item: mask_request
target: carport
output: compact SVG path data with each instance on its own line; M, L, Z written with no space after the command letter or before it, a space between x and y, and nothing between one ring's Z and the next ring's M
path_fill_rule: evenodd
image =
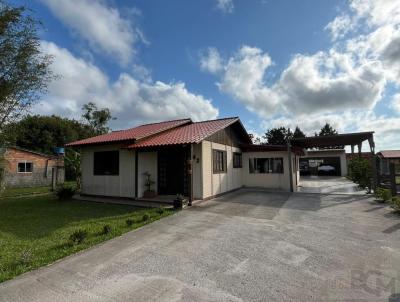
M373 155L374 161L372 165L373 171L373 178L372 187L375 188L377 181L376 163L374 138L373 136L374 132L359 132L355 133L350 133L325 136L318 136L292 139L289 144L290 146L299 147L305 149L321 149L325 150L330 149L344 148L346 146L351 146L351 151L353 154L357 146L359 157L361 154L362 146L364 142L368 142L370 150ZM312 188L311 191L321 192L321 188L329 185L339 192L349 192L353 191L348 189L351 183L343 177L338 177L334 178L332 177L316 176L305 180L304 183ZM300 180L300 184L302 184L302 180Z

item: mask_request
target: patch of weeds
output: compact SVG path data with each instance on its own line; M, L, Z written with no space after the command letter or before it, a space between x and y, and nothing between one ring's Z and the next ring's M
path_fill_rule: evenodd
M19 264L25 266L29 265L31 263L33 256L33 254L31 250L27 249L24 249L19 256L18 263Z
M392 202L392 207L395 211L396 213L400 213L400 197L393 197L392 201L391 204Z
M160 215L163 215L165 211L163 208L159 208L161 209L157 209L157 213Z
M136 221L130 218L128 218L127 220L126 218L126 223L128 227L132 226L135 222Z
M67 200L72 198L76 191L76 190L74 187L63 184L63 185L58 186L56 190L56 194L59 200Z
M102 234L105 235L110 233L112 229L110 225L106 224L108 225L104 225L102 231L101 235Z
M390 189L387 189L379 187L376 190L375 194L376 200L377 202L382 203L386 202L390 202L392 197Z
M75 231L70 235L69 240L70 244L72 245L76 244L80 244L84 242L84 241L87 237L88 233L87 231L82 229L79 229Z
M144 214L142 218L142 222L143 220L144 222L149 220L150 218L151 217L147 214Z

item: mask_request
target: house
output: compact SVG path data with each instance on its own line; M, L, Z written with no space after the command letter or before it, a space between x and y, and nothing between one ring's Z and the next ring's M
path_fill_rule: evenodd
M64 160L62 156L53 156L17 147L7 147L5 148L0 148L0 153L5 160L5 187L26 187L47 186L52 184L53 176L54 172L55 183L64 183Z
M384 150L377 153L377 157L379 158L379 171L381 175L389 175L390 173L390 164L394 164L395 166L395 172L396 174L400 174L400 150Z
M253 145L249 136L239 118L233 117L199 122L194 122L189 119L185 119L142 125L131 129L117 131L68 144L67 147L75 147L81 149L82 194L101 196L140 198L146 195L149 187L158 195L170 195L183 194L191 199L207 199L244 187L258 187L290 191L299 183L299 157L303 149L281 146Z

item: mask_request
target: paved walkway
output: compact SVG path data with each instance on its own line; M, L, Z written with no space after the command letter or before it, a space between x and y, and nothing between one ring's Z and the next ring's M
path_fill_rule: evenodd
M355 195L339 195L268 193L261 191L240 190L220 198L198 204L189 209L168 217L44 268L23 275L13 280L0 284L0 301L223 301L324 301L345 299L355 301L397 301L400 291L400 218L393 215L388 207L374 203L370 197Z

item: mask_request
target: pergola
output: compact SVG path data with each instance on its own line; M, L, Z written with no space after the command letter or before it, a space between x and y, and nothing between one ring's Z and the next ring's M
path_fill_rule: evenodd
M374 132L362 132L341 134L326 136L318 136L292 139L288 145L288 147L298 147L306 149L309 148L333 148L339 146L351 146L351 152L354 153L354 147L357 146L359 155L360 157L361 155L362 146L363 142L368 141L373 158L372 168L373 170L373 190L377 185L377 171L376 166L375 145L373 136Z
M354 154L354 147L357 146L358 148L358 152L361 153L362 145L364 141L368 141L370 149L373 154L375 151L375 146L373 136L374 132L359 132L357 133L352 133L340 134L328 136L319 136L302 138L292 139L291 141L291 145L303 148L323 148L341 146L351 146L352 152Z

